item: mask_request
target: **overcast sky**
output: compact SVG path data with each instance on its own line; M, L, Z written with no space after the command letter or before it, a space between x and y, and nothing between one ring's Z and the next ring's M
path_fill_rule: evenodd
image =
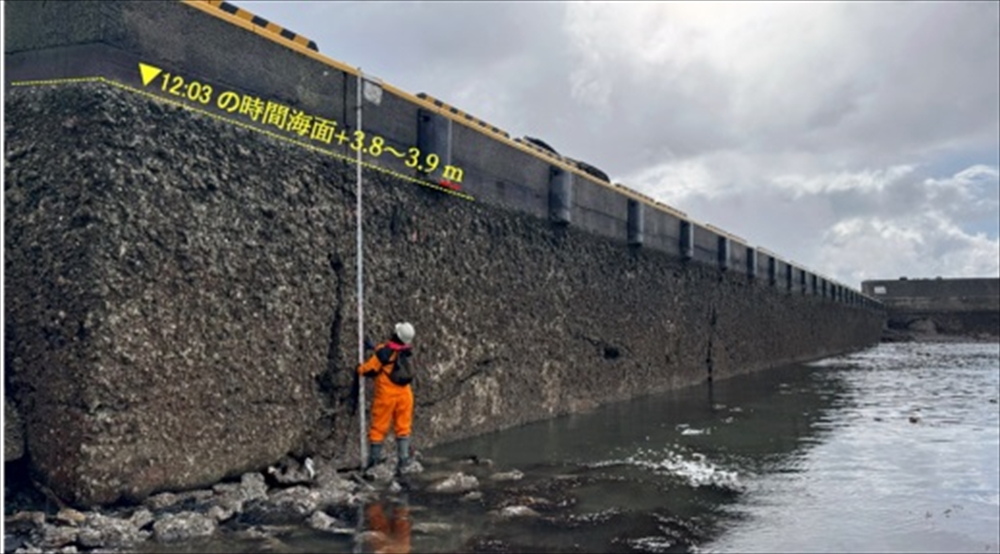
M690 3L394 2L236 2L239 6L316 41L322 52L413 93L426 92L512 133L542 138L561 153L593 164L621 182L801 265L857 288L865 278L1000 277L1000 2L803 3L697 2Z

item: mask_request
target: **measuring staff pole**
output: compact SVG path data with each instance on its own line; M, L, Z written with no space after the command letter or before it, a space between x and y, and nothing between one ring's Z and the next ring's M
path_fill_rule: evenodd
M356 226L357 278L358 342L358 361L359 365L364 363L364 353L363 284L363 253L362 216L362 149L358 148L357 153L356 172ZM368 444L366 438L365 391L365 378L360 375L358 402L359 407L360 447L360 462L363 469L368 459ZM357 79L357 114L357 130L361 132L362 124L362 108L364 100L362 93L362 87L363 75L359 68Z
M361 148L357 148L356 171L356 249L357 283L358 348L358 360L359 366L364 363L363 274L362 194L362 157ZM358 379L359 387L358 397L359 415L360 467L364 469L368 459L368 446L366 438L365 378L362 374ZM359 66L357 77L357 105L356 110L357 128L360 132L362 125L362 108L364 100L362 93L362 86L363 76ZM358 505L358 533L364 529L364 503ZM356 541L354 552L361 552L361 541Z

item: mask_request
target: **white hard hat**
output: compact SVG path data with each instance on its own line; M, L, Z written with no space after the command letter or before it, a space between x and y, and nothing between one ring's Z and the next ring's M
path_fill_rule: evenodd
M394 331L398 338L405 344L409 344L413 339L415 335L414 326L407 322L402 322L395 325Z

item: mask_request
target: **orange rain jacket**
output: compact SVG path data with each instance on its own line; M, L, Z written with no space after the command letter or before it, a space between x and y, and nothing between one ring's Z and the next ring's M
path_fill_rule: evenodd
M372 405L369 438L370 443L382 443L388 433L390 425L394 420L394 430L397 438L404 438L410 436L414 401L411 385L397 385L390 380L389 374L402 351L411 349L408 345L387 341L376 346L375 353L368 360L358 367L358 373L363 376L375 375L374 395ZM380 359L379 353L390 362L384 364Z

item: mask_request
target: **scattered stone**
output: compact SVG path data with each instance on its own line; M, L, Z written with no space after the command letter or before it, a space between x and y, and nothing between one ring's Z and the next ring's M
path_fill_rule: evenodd
M539 517L540 514L528 506L517 505L519 506L510 506L502 508L499 512L500 518L508 519L526 517Z
M176 514L169 514L153 523L153 537L160 542L174 542L188 540L199 537L211 536L216 530L217 526L216 520L207 516L193 512L184 512Z
M432 484L429 488L429 492L443 493L447 494L467 492L472 490L478 488L479 484L476 477L459 472L441 481Z
M354 492L358 492L358 489L362 489L366 492L374 491L375 489L373 485L366 480L360 475L356 474L353 474L352 477L356 483L356 487L354 488Z
M552 507L558 505L554 502L546 498L526 495L507 500L504 504L510 506L521 506L536 507L540 506L545 507Z
M239 493L235 492L228 495L223 495L216 499L213 507L217 507L222 511L217 513L225 513L230 512L234 514L237 514L242 512L247 501L245 501Z
M80 531L77 527L59 526L44 523L41 527L31 534L31 543L37 545L44 550L53 550L77 542Z
M196 502L204 502L215 496L215 492L210 489L199 489L186 492L181 494L180 498L182 502L190 500Z
M352 493L357 487L356 483L344 477L340 474L332 467L321 463L316 466L316 477L314 485L322 489L342 489Z
M914 414L909 416L909 422L915 424L919 422L920 422L920 418L918 415Z
M25 523L31 525L40 526L46 522L46 513L39 511L24 511L22 512L18 512L9 517L5 521L6 525L21 523Z
M306 522L309 527L313 529L323 531L324 531L340 522L320 509L312 514Z
M311 528L319 531L340 534L354 534L355 530L349 527L340 520L329 515L322 510L318 510L310 516L306 523Z
M318 508L327 508L332 506L349 504L352 494L350 491L343 489L321 489L316 491Z
M429 483L442 480L451 476L456 472L453 470L436 470L434 471L426 471L417 476L416 476L418 480L425 483Z
M155 518L149 510L145 508L140 508L131 515L129 520L137 529L141 529L153 522Z
M169 492L158 493L147 498L144 504L152 510L159 511L176 504L179 500L176 494Z
M142 504L155 512L168 511L191 511L195 506L206 504L217 495L214 489L200 489L176 493L167 491L148 497Z
M219 523L226 521L232 518L237 512L235 509L227 508L217 504L212 506L208 511L206 515Z
M434 456L427 456L421 458L423 462L429 465L439 465L449 461L447 458Z
M423 465L419 461L415 460L412 460L407 464L398 468L399 473L402 475L409 475L414 474L423 473L424 469Z
M515 469L507 472L499 472L492 475L490 479L494 481L514 481L522 479L525 475L519 470Z
M74 509L66 507L60 510L55 516L56 520L63 522L70 525L77 525L83 523L87 517L86 515Z
M306 458L302 464L300 464L292 458L286 458L277 466L271 466L267 468L267 473L276 484L282 486L289 486L309 484L313 482L316 475L315 464L311 458Z
M423 473L424 467L415 459L403 468L395 468L393 462L380 464L371 471L386 487L374 487L356 472L338 473L331 463L302 464L301 470L310 478L308 487L301 484L269 490L264 473L249 472L242 475L239 483L219 483L208 489L183 492L163 492L149 497L137 508L119 510L113 513L83 512L66 507L50 518L50 525L44 512L19 512L5 519L9 528L20 521L19 542L8 542L10 551L27 552L86 551L120 552L149 539L162 543L182 542L215 534L221 524L239 518L234 532L249 536L257 533L260 539L274 540L280 533L290 534L306 526L320 532L355 536L355 540L368 541L381 537L378 533L358 534L356 529L330 514L365 505L384 492L402 493L407 482L394 480L393 469L403 473ZM421 487L432 493L460 495L462 501L481 501L485 495L479 489L481 477L460 472L420 476ZM539 517L530 497L520 497L514 506L508 506L491 513L502 518ZM454 526L444 523L423 522L414 524L412 531L424 534L447 534L454 531ZM487 479L496 482L522 480L523 471L513 470L493 473ZM493 467L492 461L473 457L463 462L483 467Z
M363 477L367 480L373 481L384 484L389 482L395 477L393 470L385 462L374 466L368 469L364 472Z
M266 532L260 526L252 526L235 531L233 535L234 537L239 539L258 540L262 539L268 536Z
M214 485L213 484L212 489L216 495L230 495L236 493L240 488L240 483L218 483Z
M260 524L299 524L319 508L321 497L320 493L303 486L295 486L290 488L276 491L264 499L254 499L246 504L241 517L242 521Z
M424 522L420 522L418 523L414 523L411 527L411 532L423 534L446 534L451 532L454 530L454 526L446 523Z
M224 522L243 512L245 506L250 502L267 498L267 488L263 475L257 472L250 472L242 475L240 483L213 487L217 494L212 500L212 505L205 510L206 514L217 522Z
M115 548L126 547L144 540L149 536L149 532L141 531L130 521L93 512L88 518L84 527L80 529L78 540L79 545L88 548L106 547Z
M268 495L270 500L275 506L289 509L291 511L305 517L317 509L320 497L319 493L303 486L297 486Z
M472 455L462 460L462 463L470 463L477 466L482 466L491 467L495 464L493 461L487 458L481 458L476 455Z

